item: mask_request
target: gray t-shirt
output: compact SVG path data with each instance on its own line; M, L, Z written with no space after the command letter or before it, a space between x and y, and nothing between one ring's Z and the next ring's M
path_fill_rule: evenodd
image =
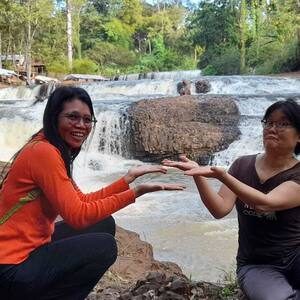
M300 206L290 209L274 212L257 212L250 206L242 202L241 199L237 199L236 208L238 213L239 233L239 247L237 257L237 263L238 267L250 264L269 264L281 266L285 266L293 259L300 248ZM263 183L261 183L255 168L256 155L251 155L238 158L232 165L228 172L233 176L242 182L266 194L285 181L293 181L300 184L300 162L291 168L275 175Z

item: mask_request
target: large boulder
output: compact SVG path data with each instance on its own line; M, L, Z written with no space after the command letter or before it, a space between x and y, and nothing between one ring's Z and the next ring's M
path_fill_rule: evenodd
M237 139L240 133L238 128L239 112L233 98L224 96L182 96L179 97L144 100L133 103L129 111L132 131L130 145L130 151L134 157L143 161L158 162L165 158L170 158L177 159L179 154L185 154L202 164L208 164L214 152L227 148L230 143Z

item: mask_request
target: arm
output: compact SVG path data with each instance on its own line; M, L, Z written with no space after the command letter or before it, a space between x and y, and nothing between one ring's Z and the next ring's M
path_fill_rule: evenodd
M188 175L193 176L198 175L208 177L212 177L220 180L230 190L240 199L245 203L255 207L256 210L261 211L275 211L293 208L300 205L300 185L295 182L291 181L287 181L281 184L266 194L255 189L240 181L231 175L221 168L215 167L201 167L185 172L187 176Z
M219 219L225 216L233 209L236 199L236 195L229 189L223 184L217 194L210 186L205 177L196 175L195 174L194 179L196 185L202 201L207 208L214 217ZM194 161L190 160L185 156L180 156L180 161L163 160L163 163L165 166L174 167L184 171L195 170L200 166Z
M198 190L200 196L202 201L209 211L214 217L218 219L222 218L231 212L235 204L236 200L236 195L229 189L223 184L219 190L218 193L213 190L209 184L206 178L199 176L194 176L194 180Z
M87 193L83 193L74 181L72 181L74 187L81 201L86 202L97 201L97 199L101 198L105 198L111 196L111 195L120 193L130 189L129 184L125 181L124 177L123 177L111 184L98 190L98 191Z
M165 174L167 172L166 168L161 166L149 165L143 165L139 166L131 167L125 176L121 178L115 182L97 191L86 194L82 193L82 192L73 180L74 187L76 190L81 200L84 202L96 201L97 199L102 198L108 197L114 194L120 193L129 189L130 189L129 184L133 182L137 178L146 174L155 173L161 173Z
M39 143L29 149L26 149L27 153L28 167L30 170L33 181L42 191L44 195L43 200L46 198L53 207L63 218L69 225L75 228L83 228L95 223L102 219L107 217L124 207L134 202L136 197L143 195L143 194L160 190L182 190L184 187L180 185L152 184L142 184L134 190L130 189L104 198L100 197L91 201L82 201L73 185L72 181L67 175L64 163L58 150L53 146L47 143ZM44 162L41 168L41 162Z
M100 194L98 198L93 201L84 202L79 196L77 191L74 187L72 182L67 175L64 163L58 150L53 146L47 143L40 143L26 149L28 164L33 182L43 191L42 201L47 200L52 206L63 218L69 225L75 228L83 228L95 223L135 201L136 196L133 190L131 189L106 197L102 198ZM44 164L41 166L41 161Z

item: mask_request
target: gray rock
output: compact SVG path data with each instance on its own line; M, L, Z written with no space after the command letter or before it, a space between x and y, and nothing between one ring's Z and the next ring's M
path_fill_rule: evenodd
M151 100L144 100L133 103L129 111L132 130L130 144L129 148L134 157L143 161L159 162L164 158L178 159L178 154L185 154L189 157L203 164L208 164L212 158L214 152L227 148L229 144L239 137L240 132L238 128L239 112L233 98L224 96L183 96L181 97L167 98Z
M209 81L207 80L199 80L195 83L196 93L208 93L211 89L211 85Z

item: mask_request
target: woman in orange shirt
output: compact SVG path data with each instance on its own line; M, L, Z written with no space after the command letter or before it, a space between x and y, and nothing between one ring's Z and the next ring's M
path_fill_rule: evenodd
M84 89L73 87L60 87L53 92L49 99L44 112L43 127L15 156L10 171L1 184L0 197L0 291L1 299L68 299L73 300L85 298L105 272L115 262L117 255L116 242L114 238L115 224L111 214L134 202L136 198L146 193L162 190L182 190L184 186L173 184L141 184L132 189L128 186L138 177L153 172L167 173L165 168L160 166L144 166L131 168L126 175L103 189L87 194L82 193L72 179L72 164L96 122L90 97ZM65 220L54 224L58 214Z

